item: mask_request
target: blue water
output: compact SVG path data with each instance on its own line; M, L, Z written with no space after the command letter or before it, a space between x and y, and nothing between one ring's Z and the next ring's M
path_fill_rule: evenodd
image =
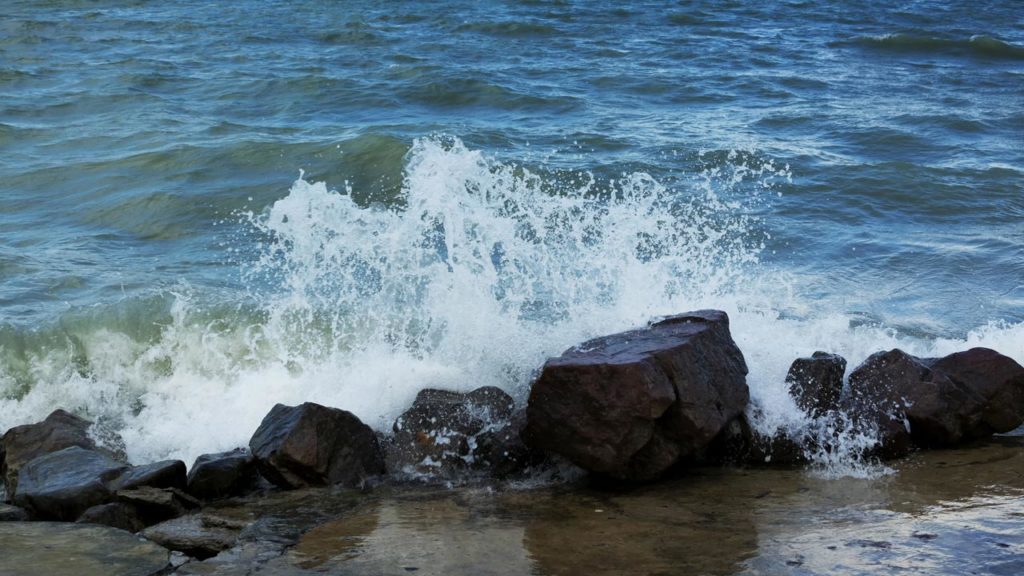
M135 459L182 457L243 444L270 405L314 400L349 408L382 430L420 387L497 384L524 398L531 375L543 359L586 337L638 325L652 316L705 305L727 309L751 369L752 394L768 428L801 421L781 382L790 360L818 348L841 352L855 365L875 349L898 346L926 355L982 343L1024 362L1024 6L1017 2L942 3L682 2L619 5L611 2L415 3L48 1L7 0L0 12L0 428L40 418L57 406L75 409L120 431Z

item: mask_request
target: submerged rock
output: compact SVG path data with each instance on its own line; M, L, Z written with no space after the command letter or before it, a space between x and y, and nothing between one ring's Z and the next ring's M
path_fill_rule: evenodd
M0 522L0 541L2 545L0 556L0 574L23 576L154 576L165 574L169 566L169 550L124 531L103 526L45 522Z
M157 524L146 529L141 533L144 537L170 550L178 551L199 559L209 558L233 546L238 538L238 530L201 514L192 514Z
M58 409L41 422L14 427L7 431L0 440L0 444L5 455L0 464L7 489L7 497L13 500L17 492L19 471L23 465L40 456L65 449L73 446L96 451L104 451L97 448L95 441L87 434L92 422Z
M73 521L88 508L109 501L113 495L109 484L127 469L126 465L115 461L105 454L75 446L38 457L23 465L19 473L18 490L14 499L15 504L27 508L40 518Z
M145 528L147 524L141 519L139 510L134 505L123 502L111 502L90 507L80 515L76 522L82 524L93 524L106 526L132 532L137 532Z
M947 446L963 441L980 438L999 432L1007 432L1021 425L1024 420L1024 368L1011 359L989 349L976 348L937 359L923 359L912 356L898 349L874 354L851 373L842 404L853 418L878 428L880 435L880 456L900 456L908 451L912 443L922 447Z
M385 445L387 468L393 472L421 474L448 478L468 469L487 469L493 464L497 443L511 441L510 420L515 403L508 394L498 388L488 386L464 393L441 390L426 389L419 392L411 408L398 417L393 426L393 436Z
M228 452L199 455L187 477L187 492L200 499L212 499L243 494L253 486L257 479L256 461L248 449L240 448Z
M383 457L374 431L349 412L312 403L305 403L294 407L277 404L266 416L250 441L250 447L263 476L274 484L286 488L335 484L358 486L371 477L383 474L385 470Z
M746 406L750 395L745 380L747 369L743 356L731 338L727 314L719 311L700 311L664 319L645 328L588 341L547 362L530 394L524 439L535 447L561 455L589 471L619 479L646 480L656 478L679 461L704 449Z
M816 417L838 409L843 387L843 379L847 362L842 356L818 351L810 357L798 358L792 363L786 378L790 393L794 398L801 409Z

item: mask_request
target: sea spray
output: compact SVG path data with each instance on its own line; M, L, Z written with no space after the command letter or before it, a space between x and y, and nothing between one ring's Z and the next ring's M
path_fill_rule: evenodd
M710 155L705 169L670 186L640 171L604 181L587 173L564 176L494 159L448 136L417 139L406 157L400 199L387 205L360 201L350 186L339 190L302 178L264 211L244 215L238 253L256 252L252 260L241 263L249 294L228 301L186 284L132 312L133 322L118 321L130 302L34 333L3 333L0 348L0 428L40 419L57 406L73 409L120 430L132 460L141 462L173 457L191 462L198 454L243 446L273 404L312 401L349 410L377 429L386 430L422 387L464 390L490 384L504 388L522 404L532 377L544 360L585 339L642 325L653 317L700 308L721 308L731 315L733 335L748 361L752 425L760 432L829 439L827 451L810 449L809 456L826 475L864 474L860 452L874 440L869 434L848 435L836 422L809 419L789 396L784 376L792 359L822 349L844 355L853 367L874 350L900 347L916 355L936 355L984 344L1024 361L1024 327L993 324L969 333L965 340L912 337L882 326L852 322L847 294L819 301L801 295L801 277L761 264L761 252L772 223L753 216L758 203L771 201L774 182L788 179L790 172L749 151Z

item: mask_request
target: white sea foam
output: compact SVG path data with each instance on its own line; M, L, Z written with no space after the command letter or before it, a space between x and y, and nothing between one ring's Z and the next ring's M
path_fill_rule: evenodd
M991 347L1024 362L1024 325L991 324L971 332L966 339L920 339L877 326L853 325L841 306L844 294L824 303L800 296L800 278L759 264L765 225L748 214L750 206L767 200L773 181L788 178L788 170L741 154L671 190L644 173L627 174L612 183L597 183L591 175L544 179L523 167L490 158L452 138L419 139L408 154L401 206L361 206L348 190L334 191L325 184L298 179L287 193L265 211L244 218L261 244L258 261L248 269L258 313L210 321L201 313L203 296L184 288L175 297L168 323L154 340L139 340L103 327L76 336L82 344L72 352L42 349L30 358L30 390L0 401L0 428L40 419L57 406L79 410L120 431L134 462L176 457L191 462L198 454L242 446L274 403L317 402L350 410L377 429L387 429L422 387L468 390L483 385L499 385L523 403L532 376L545 359L587 338L641 325L653 317L701 308L723 308L731 317L733 335L749 363L753 426L765 434L783 429L795 434L831 435L836 423L810 420L788 395L784 378L791 360L819 349L842 354L854 365L874 351L898 347L918 355L939 355L977 345ZM831 451L811 454L824 475L872 474L856 456L873 438L841 435ZM10 379L10 366L0 366L0 378ZM0 381L8 391L17 383Z

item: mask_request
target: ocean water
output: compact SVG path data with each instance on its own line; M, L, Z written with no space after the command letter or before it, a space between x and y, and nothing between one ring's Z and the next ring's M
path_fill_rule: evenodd
M271 405L314 401L351 410L377 429L385 429L423 387L501 386L522 402L542 361L587 338L641 325L653 317L705 307L725 309L751 370L752 416L762 431L821 429L789 399L783 379L792 359L819 350L841 353L853 367L874 351L898 347L923 356L988 345L1024 363L1024 6L1017 2L579 2L377 2L8 0L0 8L0 429L40 419L58 406L76 411L121 434L133 461L183 458L244 445ZM847 451L816 457L827 474L865 473L854 454L869 439L850 438Z

